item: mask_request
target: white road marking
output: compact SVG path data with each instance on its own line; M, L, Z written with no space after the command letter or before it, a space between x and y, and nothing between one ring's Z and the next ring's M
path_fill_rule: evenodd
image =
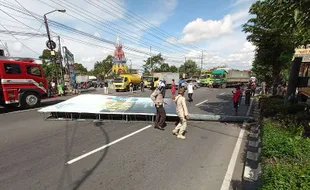
M80 160L93 154L105 149L106 148L123 140L130 137L147 129L153 126L151 125L149 125L145 127L134 132L129 134L114 141L100 147L89 152L75 158L67 162L67 164L72 164Z
M229 190L235 167L238 157L239 152L242 144L243 137L245 132L244 127L245 129L245 122L244 122L242 127L239 133L237 141L232 155L226 172L221 188L221 190ZM251 99L250 105L246 114L246 116L249 116L253 101L253 99Z
M228 190L230 189L230 185L234 170L238 156L241 146L243 138L243 137L245 130L243 129L241 129L235 146L231 159L229 163L228 168L221 187L221 190Z
M220 93L220 95L224 95L226 93L224 92L222 93Z
M195 105L198 106L208 101L209 100L205 100L201 102L197 104Z

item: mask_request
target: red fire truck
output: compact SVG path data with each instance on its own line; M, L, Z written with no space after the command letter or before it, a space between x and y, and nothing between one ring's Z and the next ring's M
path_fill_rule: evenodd
M0 105L6 107L14 106L24 108L31 108L39 106L41 102L41 99L47 97L48 84L46 79L44 77L44 73L41 64L35 63L34 59L25 58L0 57Z

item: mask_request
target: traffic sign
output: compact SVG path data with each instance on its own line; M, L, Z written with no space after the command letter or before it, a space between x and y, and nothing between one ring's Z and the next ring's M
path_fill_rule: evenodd
M47 48L49 48L51 50L56 48L56 43L52 40L48 40L46 43Z

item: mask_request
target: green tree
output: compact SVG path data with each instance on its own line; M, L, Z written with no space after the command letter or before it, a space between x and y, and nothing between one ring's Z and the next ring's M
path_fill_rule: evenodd
M160 71L161 68L160 68L163 63L164 63L164 59L161 54L159 54L155 56L151 56L153 57L146 59L148 60L144 60L145 64L144 63L143 67L146 73L149 73L153 71L158 71L156 72Z
M170 65L170 72L177 73L178 72L178 68L176 66L172 65L171 67Z
M160 66L158 71L161 72L170 72L170 68L169 64L165 63L162 63Z
M106 74L108 74L108 73L112 68L113 63L112 62L113 57L112 55L108 55L105 59L101 61L97 61L94 65L94 68L88 73L90 74L103 79Z
M278 10L282 10L286 8L275 0L268 0L264 1L258 1L253 4L249 10L250 14L256 16L252 18L243 26L243 31L250 34L246 38L257 47L256 52L254 66L254 70L258 78L264 78L266 79L270 77L269 70L271 74L273 82L273 86L276 87L280 82L282 78L281 75L282 70L286 68L287 64L294 53L294 49L299 42L301 37L297 31L298 26L295 22L291 12L279 13ZM289 27L282 27L284 26L291 26ZM265 76L259 76L261 75L267 75Z
M75 63L73 64L75 68L78 72L79 74L86 75L88 73L87 68L86 68L80 63Z
M200 71L195 61L191 60L187 60L184 64L180 66L179 71L179 72L184 73L185 73L186 77L191 77L195 75Z
M58 52L55 51L55 55L52 55L50 50L49 49L45 49L42 51L42 55L39 57L42 61L42 67L44 72L45 78L49 81L55 80L57 77L59 80L60 76L61 70L61 65L59 61L60 56ZM57 76L56 77L56 72L59 75ZM56 65L55 63L56 60ZM56 68L57 66L57 70Z

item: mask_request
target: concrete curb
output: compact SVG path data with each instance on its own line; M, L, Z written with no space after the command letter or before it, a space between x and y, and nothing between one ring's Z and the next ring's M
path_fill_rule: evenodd
M93 92L91 91L96 91L96 89L94 88L90 89L83 90L79 91L82 93Z
M261 127L259 119L259 110L257 106L257 102L255 101L256 106L255 104L253 111L253 118L254 116L256 122L254 123L249 123L250 127L250 133L248 136L248 142L246 150L245 163L243 175L243 179L244 185L243 189L247 190L248 189L254 190L259 189L259 177L261 170L261 166L259 162L259 160L261 152L261 131L260 129Z
M253 118L246 116L238 116L220 115L202 114L190 114L190 120L203 121L212 121L229 122L242 122L251 120Z

